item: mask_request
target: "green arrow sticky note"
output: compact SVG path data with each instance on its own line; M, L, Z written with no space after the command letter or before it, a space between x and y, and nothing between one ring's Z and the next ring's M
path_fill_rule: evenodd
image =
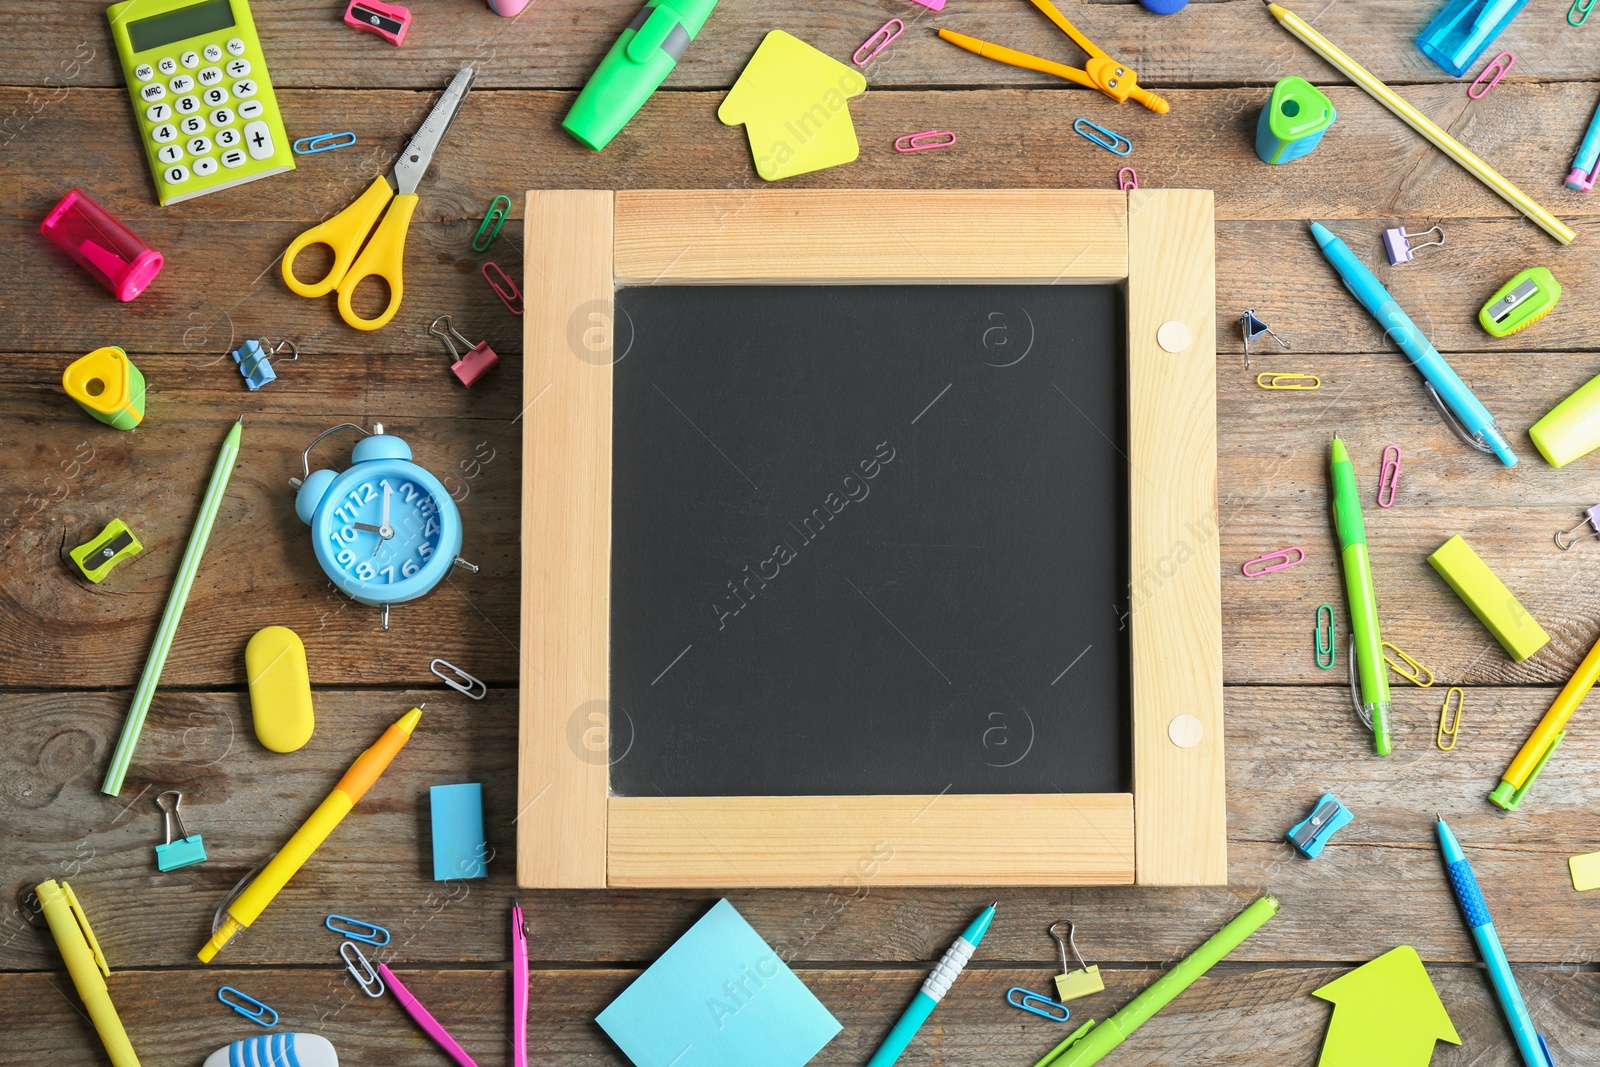
M866 90L864 75L781 30L769 32L718 109L718 118L724 125L745 125L758 174L768 182L846 163L858 158L859 148L846 100Z
M1460 1045L1461 1041L1415 949L1402 945L1314 991L1313 995L1333 1003L1335 1008L1317 1067L1428 1067L1437 1039Z

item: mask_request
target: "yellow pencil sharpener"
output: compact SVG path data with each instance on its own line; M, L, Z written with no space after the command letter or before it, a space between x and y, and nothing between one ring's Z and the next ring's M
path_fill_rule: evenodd
M146 387L144 376L132 363L123 349L115 346L105 346L89 353L70 364L64 370L62 380L64 391L95 419L120 430L130 430L136 427L144 418Z

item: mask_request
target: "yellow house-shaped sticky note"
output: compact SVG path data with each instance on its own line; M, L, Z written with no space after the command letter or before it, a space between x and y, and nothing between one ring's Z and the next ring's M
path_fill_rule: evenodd
M718 109L718 118L725 126L744 124L758 173L764 180L773 181L846 163L858 158L859 148L847 102L849 98L865 92L866 80L858 71L785 32L776 30L769 32Z

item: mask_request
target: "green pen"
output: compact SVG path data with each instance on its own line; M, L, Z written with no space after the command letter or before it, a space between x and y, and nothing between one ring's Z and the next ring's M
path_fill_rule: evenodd
M1352 698L1373 730L1375 751L1379 755L1391 754L1389 718L1391 703L1386 667L1382 653L1376 602L1364 525L1352 463L1342 440L1336 437L1331 441L1330 470L1333 490L1332 513L1340 547L1351 622L1355 666L1359 673L1359 696L1353 691Z

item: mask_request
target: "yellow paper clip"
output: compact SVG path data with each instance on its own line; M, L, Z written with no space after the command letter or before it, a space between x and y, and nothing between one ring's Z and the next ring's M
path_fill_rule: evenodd
M1385 652L1384 658L1387 664L1404 679L1421 688L1431 687L1435 680L1434 673L1427 667L1392 643L1385 641L1380 644L1383 649L1391 651L1403 662L1397 662ZM1425 673L1426 681L1421 679Z
M1321 387L1320 377L1312 374L1263 372L1257 375L1256 382L1260 388L1271 390L1314 390Z
M1464 700L1464 691L1458 687L1450 687L1446 693L1441 713L1436 744L1441 751L1452 751L1456 744ZM1453 718L1451 714L1451 694L1457 696ZM1445 743L1447 737L1450 743Z

